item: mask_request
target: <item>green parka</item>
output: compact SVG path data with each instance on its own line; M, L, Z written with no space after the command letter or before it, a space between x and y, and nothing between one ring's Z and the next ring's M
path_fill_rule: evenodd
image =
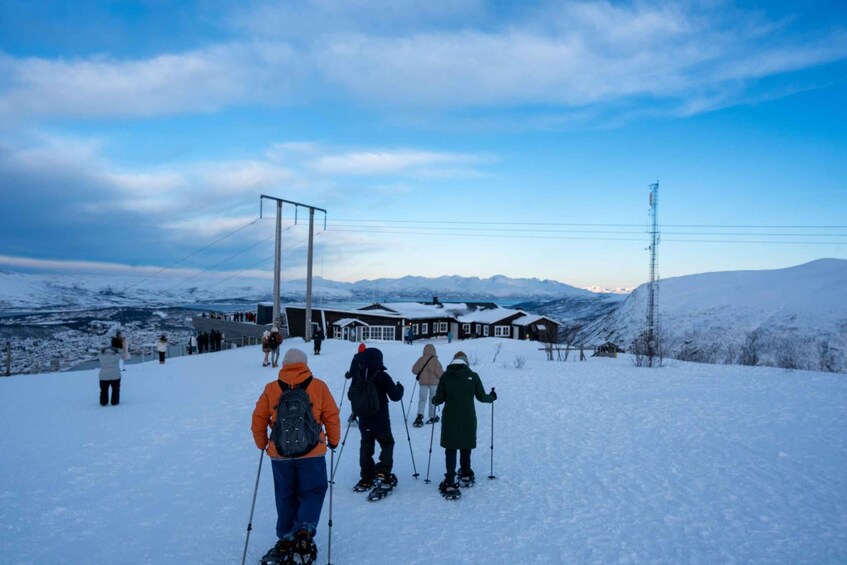
M477 419L475 409L474 398L481 402L490 403L494 401L493 397L485 392L480 377L464 363L452 363L447 367L440 380L433 401L434 405L445 404L443 411L441 425L441 447L449 449L475 449L476 443Z

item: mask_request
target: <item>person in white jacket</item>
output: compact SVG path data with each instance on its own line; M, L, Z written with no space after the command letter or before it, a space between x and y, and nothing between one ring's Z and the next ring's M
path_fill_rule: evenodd
M120 387L121 371L119 365L121 354L122 341L120 337L116 336L111 339L111 345L102 349L98 355L98 359L100 363L99 378L100 392L100 406L106 406L110 400L112 406L119 404L120 398ZM111 399L109 394L111 388Z
M165 357L167 350L168 341L166 335L162 334L159 339L156 346L159 356L159 360L160 364L165 364Z

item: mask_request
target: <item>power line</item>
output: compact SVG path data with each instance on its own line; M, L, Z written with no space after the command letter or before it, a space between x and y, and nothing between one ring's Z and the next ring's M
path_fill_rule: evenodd
M389 234L435 236L446 237L468 237L498 239L531 239L605 241L626 241L643 242L644 238L608 237L586 237L542 235L527 235L480 233L469 233L402 231L395 229L332 229L327 231L368 234ZM663 242L708 243L741 243L819 245L838 245L847 244L845 241L783 241L718 239L708 240L663 238ZM782 234L783 238L790 234ZM689 234L693 235L703 235L701 234Z
M468 231L503 232L555 233L598 234L642 234L646 231L571 230L541 229L486 228L468 227L453 227L419 226L412 227L394 226L391 221L383 224L373 225L368 224L360 225L338 224L332 223L331 225L334 231L342 231L334 228L352 228L356 230L386 229L400 229L405 230L412 229L425 230L429 232L450 230L451 232ZM662 233L674 235L723 236L729 235L734 236L803 237L847 237L847 233L838 234L820 233L761 233L739 232L666 232Z
M390 220L390 223L425 224L488 225L520 225L543 226L567 226L574 227L578 226L591 227L644 227L642 223L580 223L558 222L519 222L497 221L469 221L425 220ZM736 224L725 225L717 224L662 224L662 227L685 228L727 228L740 229L744 228L767 229L847 229L847 225L794 225ZM379 219L359 219L337 218L328 222L384 222Z
M162 268L150 275L141 279L133 284L128 286L123 289L125 291L130 289L154 277L167 270L169 270L193 256L215 245L246 228L254 224L262 218L256 218L250 222L223 236L209 244L193 252Z

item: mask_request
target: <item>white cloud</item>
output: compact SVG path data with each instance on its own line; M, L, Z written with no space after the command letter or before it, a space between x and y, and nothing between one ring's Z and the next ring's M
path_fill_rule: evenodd
M398 151L365 151L323 156L310 162L309 167L317 172L328 174L370 175L390 174L440 165L475 161L479 159L468 155L434 152L407 150Z
M546 105L567 109L638 99L678 100L679 106L698 107L692 100L727 92L730 87L847 58L847 39L843 33L823 31L814 37L792 35L786 22L768 21L759 13L734 10L723 16L725 6L691 3L548 2L516 10L511 21L496 21L482 2L471 1L437 9L408 1L395 4L386 12L384 3L361 1L342 6L334 2L312 2L300 7L263 3L236 18L238 28L262 37L219 44L181 53L166 53L145 59L120 59L104 56L68 59L20 58L0 54L0 69L7 77L0 87L0 116L49 115L76 117L144 116L212 112L225 107L249 104L311 104L316 97L411 113L428 108L439 110ZM311 149L290 144L270 150L284 154Z

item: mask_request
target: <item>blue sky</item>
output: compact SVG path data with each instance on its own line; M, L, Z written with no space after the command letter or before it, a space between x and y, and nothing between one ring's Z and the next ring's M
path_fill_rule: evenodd
M95 272L184 275L192 270L262 276L273 267L273 219L258 220L260 193L328 209L326 225L318 215L314 273L342 281L413 275L547 277L578 286L633 287L648 279L648 184L660 180L660 273L664 277L719 270L780 268L823 257L847 258L847 6L842 2L486 2L482 0L299 2L25 2L0 1L0 268L24 271ZM306 212L285 208L284 277L305 276Z

